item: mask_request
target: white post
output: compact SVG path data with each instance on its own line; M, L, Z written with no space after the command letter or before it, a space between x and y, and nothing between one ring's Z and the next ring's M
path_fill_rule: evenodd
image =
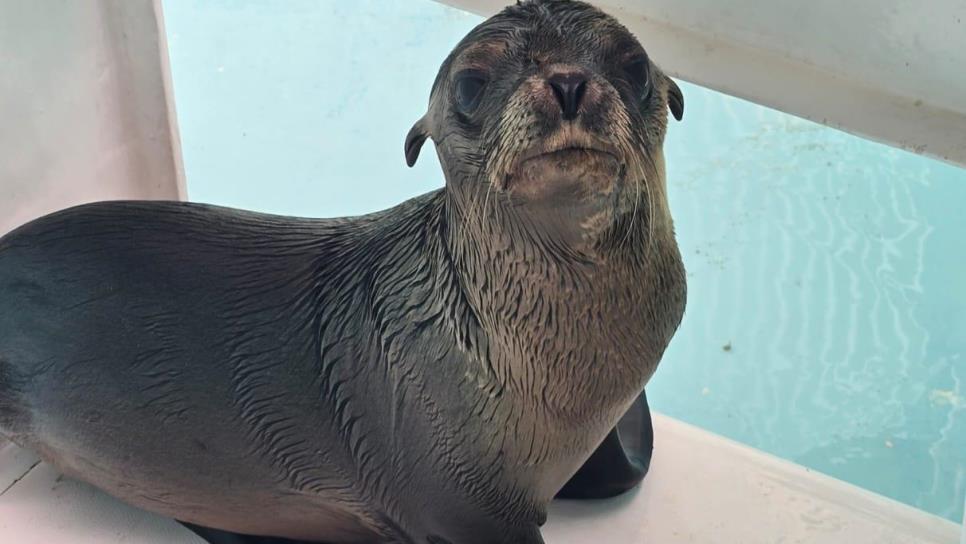
M964 496L964 513L961 534L960 544L966 544L966 496Z
M46 0L0 2L0 170L0 234L45 213L83 202L111 199L184 199L185 192L159 0L99 0L82 2Z

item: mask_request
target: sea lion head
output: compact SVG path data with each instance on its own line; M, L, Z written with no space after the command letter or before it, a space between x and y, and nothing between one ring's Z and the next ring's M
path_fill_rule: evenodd
M540 225L571 239L598 243L623 237L636 225L645 226L655 219L655 210L666 209L662 147L669 109L678 120L683 116L683 98L679 87L654 64L636 38L615 19L587 3L568 0L528 0L510 6L473 29L446 58L433 85L428 113L411 129L404 145L408 164L413 165L426 138L433 138L446 176L446 190L457 207L469 214L522 218L530 225Z

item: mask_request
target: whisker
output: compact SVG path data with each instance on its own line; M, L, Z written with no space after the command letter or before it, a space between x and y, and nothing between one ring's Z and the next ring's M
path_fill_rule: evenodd
M648 204L647 227L646 234L647 238L645 244L645 255L649 255L654 238L654 223L656 215L656 208L657 204L651 193L652 189L648 183L645 169L645 165L641 164L641 174L644 179L645 187L647 194ZM645 158L648 162L651 170L656 172L656 167L648 154L644 153L641 156Z
M635 226L641 194L641 182L634 176L630 174L630 180L635 184L635 191L634 206L629 223L625 231L624 237L619 246L624 246L628 245L628 241Z

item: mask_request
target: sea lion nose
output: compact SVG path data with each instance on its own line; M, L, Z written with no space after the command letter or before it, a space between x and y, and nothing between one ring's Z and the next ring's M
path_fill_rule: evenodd
M587 79L583 74L570 72L571 73L559 73L548 77L548 82L561 108L564 120L572 120L576 118L580 105L585 93L587 84Z

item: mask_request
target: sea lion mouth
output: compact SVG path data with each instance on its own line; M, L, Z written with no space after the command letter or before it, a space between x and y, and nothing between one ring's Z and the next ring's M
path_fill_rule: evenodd
M618 158L616 152L609 150L599 148L574 145L569 145L558 149L544 150L528 153L519 162L520 167L530 161L543 159L554 160L566 160L570 158L586 158L598 154L608 155L616 161Z
M554 133L542 139L538 139L538 143L520 152L510 169L511 174L522 167L527 163L536 160L549 160L584 157L591 158L597 155L607 155L615 160L619 160L617 148L604 138L586 130L573 126L565 126Z
M504 188L513 195L531 201L557 202L578 200L611 194L622 170L622 163L616 151L602 147L567 144L548 148L541 147L523 154L505 180Z

